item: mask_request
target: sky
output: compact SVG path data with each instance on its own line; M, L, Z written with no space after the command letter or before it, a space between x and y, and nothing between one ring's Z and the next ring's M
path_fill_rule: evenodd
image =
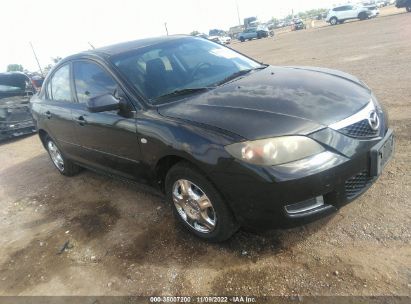
M194 30L207 33L209 29L217 28L227 30L232 26L238 25L237 2L241 20L246 17L257 16L259 20L264 22L274 17L283 17L291 13L316 8L330 8L334 4L342 1L327 0L201 0L95 0L1 0L0 21L0 47L0 72L6 71L7 65L12 63L21 64L30 71L37 71L38 67L29 43L32 42L42 68L52 62L51 57L63 57L89 49L91 44L96 47L148 37L166 35L164 23L166 22L169 34L187 34Z

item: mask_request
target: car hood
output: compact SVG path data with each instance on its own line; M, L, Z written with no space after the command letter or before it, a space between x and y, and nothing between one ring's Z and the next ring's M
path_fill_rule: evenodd
M371 100L371 93L366 85L353 76L342 72L323 68L305 67L276 67L270 66L262 70L258 70L236 80L213 89L205 93L157 107L161 115L190 121L211 126L231 132L248 139L254 139L295 134L306 135L352 115L366 105Z

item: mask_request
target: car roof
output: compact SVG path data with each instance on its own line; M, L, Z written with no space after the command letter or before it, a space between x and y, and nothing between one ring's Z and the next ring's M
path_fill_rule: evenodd
M119 43L90 50L85 51L75 54L67 56L56 65L55 68L60 66L68 61L90 56L95 57L109 57L113 56L130 51L136 50L142 48L156 45L165 42L169 41L173 41L181 39L202 39L204 38L188 35L172 35L168 36L165 36L149 38L142 39Z
M197 38L192 36L186 35L171 35L169 36L165 36L135 40L111 45L98 48L85 52L89 54L104 54L110 56L138 49L145 47L151 46L165 42L177 40L190 37L194 39Z
M0 73L0 77L5 78L10 78L14 77L21 78L29 79L28 75L25 74L25 73L17 71L12 71L14 72L4 72Z

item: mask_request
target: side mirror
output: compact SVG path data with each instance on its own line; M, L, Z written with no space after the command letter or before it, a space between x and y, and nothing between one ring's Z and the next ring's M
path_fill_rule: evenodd
M87 102L87 107L90 112L94 113L98 112L102 112L116 110L120 109L120 101L117 99L111 94L106 94L98 96L89 99Z

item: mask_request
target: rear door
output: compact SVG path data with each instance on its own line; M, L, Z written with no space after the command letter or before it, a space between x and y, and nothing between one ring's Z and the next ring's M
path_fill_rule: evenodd
M352 19L357 18L357 12L353 6L349 5L345 6L344 7L344 11L342 12L344 17L343 19Z
M49 80L46 87L46 93L41 108L45 128L51 137L55 140L66 155L70 154L70 156L75 155L78 146L78 142L74 130L74 123L72 119L72 110L75 105L71 87L71 63L67 63L58 68L53 74Z
M110 172L114 174L134 179L138 179L142 177L140 165L141 156L140 152L140 148L138 140L134 106L128 101L126 96L120 93L121 89L110 73L101 65L94 61L88 60L73 61L73 76L76 98L78 102L76 110L73 111L73 119L75 123L76 134L81 146L82 152L81 154L82 162L90 165L95 168ZM128 107L128 110L110 111L95 113L88 112L86 104L88 99L105 94L110 94L117 96L120 94L123 100L124 108Z

